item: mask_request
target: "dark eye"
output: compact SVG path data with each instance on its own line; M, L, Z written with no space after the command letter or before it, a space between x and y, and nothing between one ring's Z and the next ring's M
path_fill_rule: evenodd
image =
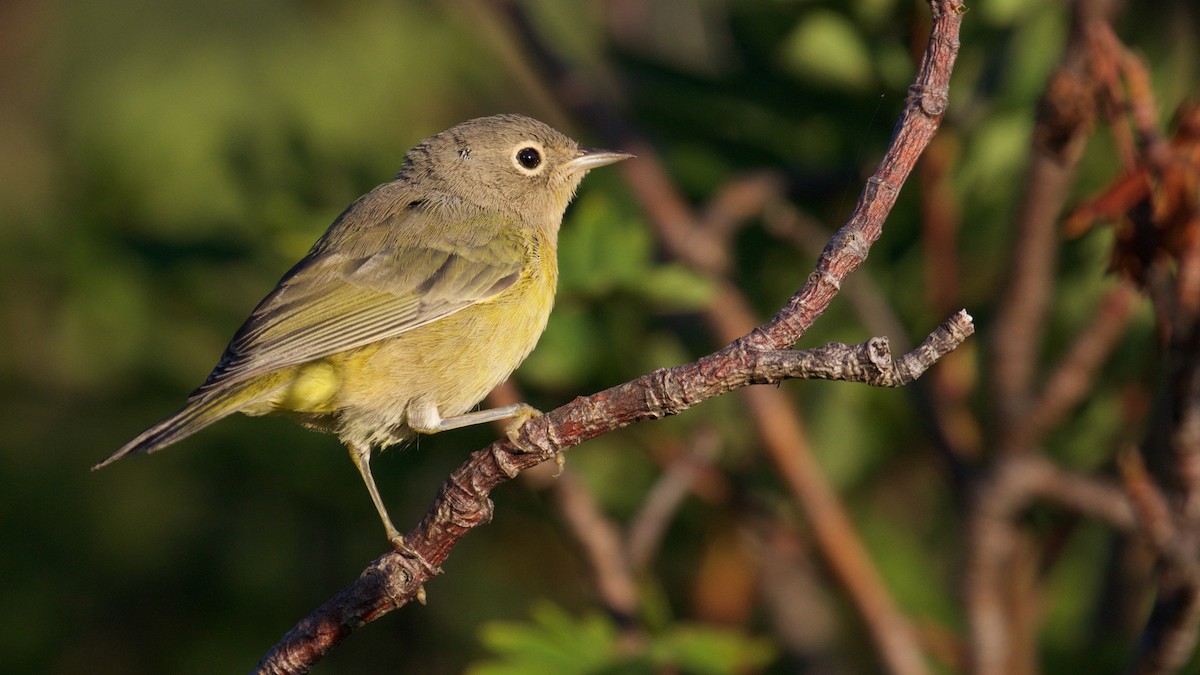
M531 170L539 166L542 160L541 155L538 150L532 147L525 147L517 151L516 158L518 163L526 169Z

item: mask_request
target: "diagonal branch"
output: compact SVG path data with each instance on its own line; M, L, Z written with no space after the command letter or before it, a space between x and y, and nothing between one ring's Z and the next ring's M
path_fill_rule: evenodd
M585 441L636 422L677 414L710 398L753 384L772 384L795 378L822 378L861 382L878 386L900 386L915 379L942 356L958 347L975 330L970 316L961 310L936 329L918 348L892 362L885 340L879 337L854 346L833 343L813 350L766 352L745 350L738 342L694 362L652 372L628 382L576 400L529 421L520 428L516 441L501 440L475 453L448 478L423 521L404 537L421 558L415 559L391 551L377 559L350 585L290 631L260 663L257 673L302 673L339 641L358 628L407 603L417 595L462 536L491 519L490 491L523 471Z
M987 364L989 386L991 434L990 448L997 458L972 497L964 595L971 636L973 671L981 675L1036 672L1036 602L1032 588L1035 571L1031 557L1022 554L1023 532L1010 518L1011 512L1000 500L1006 492L988 487L1011 470L1008 463L1038 451L1027 423L1037 403L1036 381L1049 313L1058 253L1058 220L1095 120L1094 83L1088 68L1089 31L1113 12L1114 0L1072 0L1071 29L1058 64L1044 87L1033 135L1030 160L1016 222L1006 281L1000 291Z
M1032 408L1040 347L1048 314L1058 250L1058 220L1095 119L1094 84L1088 70L1088 33L1112 11L1112 0L1076 0L1072 4L1072 28L1058 66L1047 83L1039 107L1032 147L1032 155L1015 229L1009 276L1000 294L990 362L997 450L1002 453L1028 453L1029 447L1018 445L1023 439L1015 438Z
M805 284L768 323L745 338L754 347L780 349L793 344L808 331L836 295L842 281L864 261L871 246L881 235L883 225L917 159L935 134L947 107L949 78L959 48L958 29L965 7L954 0L932 3L933 25L928 44L888 149L875 172L871 175L848 221L830 240Z
M672 459L654 486L646 495L641 507L627 529L626 546L631 567L640 574L648 569L656 556L671 519L680 507L696 479L707 470L711 470L719 453L721 439L714 429L703 426L678 455Z
M1136 294L1132 287L1122 283L1112 288L1104 297L1089 325L1079 333L1074 342L1043 385L1022 428L1013 432L1018 445L1031 445L1040 441L1067 416L1072 409L1083 401L1090 392L1101 367L1110 356L1124 332L1133 313Z

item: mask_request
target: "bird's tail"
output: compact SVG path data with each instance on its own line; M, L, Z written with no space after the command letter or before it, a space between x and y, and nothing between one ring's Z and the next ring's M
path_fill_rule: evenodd
M240 386L213 392L190 399L185 407L145 431L104 460L92 467L93 472L131 454L151 453L166 447L233 413L272 392L264 392L253 386Z

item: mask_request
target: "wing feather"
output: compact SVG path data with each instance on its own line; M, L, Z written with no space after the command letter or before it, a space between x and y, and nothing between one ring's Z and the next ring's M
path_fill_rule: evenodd
M308 256L289 271L237 332L212 374L192 396L204 394L266 372L295 365L393 337L493 297L516 283L524 266L526 245L514 228L503 228L494 223L470 223L471 228L490 225L497 235L490 238L475 236L451 245L431 237L395 237L393 242L368 255L351 256L319 243ZM428 214L410 209L384 226L429 230Z

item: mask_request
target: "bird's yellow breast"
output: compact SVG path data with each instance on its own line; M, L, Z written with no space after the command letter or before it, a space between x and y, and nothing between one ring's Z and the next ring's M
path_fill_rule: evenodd
M531 352L545 328L554 300L558 273L554 242L535 235L526 249L527 261L516 283L495 296L397 336L296 367L284 395L275 401L271 412L295 413L309 426L338 433L344 439L387 445L409 435L403 423L408 402L420 399L433 403L443 418L467 412L510 375Z

